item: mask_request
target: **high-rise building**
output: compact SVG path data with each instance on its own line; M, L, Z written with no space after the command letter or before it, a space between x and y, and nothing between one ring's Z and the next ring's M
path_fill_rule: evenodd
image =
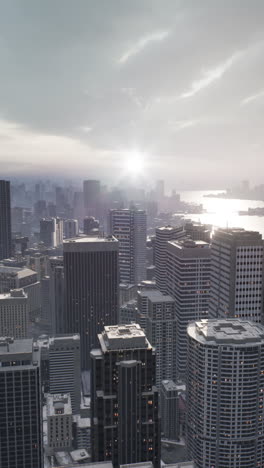
M47 426L48 448L50 452L63 451L71 451L73 444L73 418L71 404L71 399L70 394L48 394L46 398L47 398Z
M118 467L123 464L152 461L154 467L160 467L160 421L158 405L158 392L155 386L155 354L143 331L138 324L107 326L99 337L100 347L91 352L92 363L91 382L92 438L92 461L105 461L112 460L114 467Z
M92 216L86 216L83 221L83 231L85 235L90 235L97 231L99 231L99 221L97 220Z
M97 334L103 330L104 325L117 323L118 305L118 241L113 237L108 237L83 237L72 240L64 241L64 264L65 286L65 307L64 332L69 333L79 333L81 338L81 357L82 369L89 369L90 365L90 350L98 346Z
M0 180L0 260L12 257L12 249L11 228L11 215L10 192L10 181Z
M222 319L217 320L204 320L188 324L188 360L187 383L187 444L189 456L193 459L197 468L209 468L213 467L224 468L251 468L262 467L264 460L264 445L263 441L264 427L264 327L253 322L239 319Z
M168 241L173 240L180 239L184 238L186 234L183 227L164 226L156 229L155 254L155 272L157 288L163 293L166 294L167 290L166 270L167 266L167 245Z
M52 319L51 296L51 281L49 276L44 276L41 281L41 308L40 325L43 333L44 332L51 334L52 332Z
M17 340L15 341L10 338L1 338L0 345L0 445L0 466L3 468L43 468L42 437L42 416L40 380L40 358L39 351L33 348L31 339Z
M55 247L63 244L63 220L59 218L42 218L40 221L40 241L44 243L45 246L50 247Z
M83 191L84 211L85 215L97 217L100 213L99 214L100 208L100 191L101 193L100 185L100 181L96 180L85 180L83 183Z
M0 294L0 336L11 336L17 339L29 338L29 322L28 301L28 297L23 289L16 289L9 292Z
M133 284L138 283L146 278L146 214L144 210L125 209L120 210L110 210L109 215L109 227L111 234L117 238L119 242L119 256L120 282Z
M178 385L172 380L163 380L161 384L160 393L161 420L161 429L163 437L170 440L179 440L180 433L179 410L179 406Z
M0 265L0 293L4 293L8 292L12 289L18 289L23 288L28 297L29 316L32 321L41 314L41 296L40 283L37 278L37 273L28 268L9 267Z
M211 286L211 292L209 304L209 316L213 318L218 318L238 317L251 320L257 322L263 322L263 291L264 283L263 279L264 257L264 249L262 237L260 233L241 229L220 229L215 232L212 242L212 263Z
M177 323L177 377L184 377L186 372L187 346L187 326L190 321L204 318L208 318L208 307L210 288L211 258L210 245L203 241L194 241L186 239L179 241L169 241L167 247L167 291L175 300L175 307Z
M79 335L73 335L63 336L64 335L49 338L47 337L39 338L36 342L36 346L40 348L43 365L43 384L48 383L46 388L50 394L66 393L70 393L72 410L73 414L80 414L80 408L81 381L80 370L80 339Z
M176 380L176 351L177 325L175 309L175 300L170 296L164 295L159 291L152 291L154 292L148 291L148 308L146 323L146 334L149 341L156 351L156 384L158 388L160 388L162 380Z
M191 221L187 221L184 226L185 232L186 230L186 235L190 237L193 240L202 240L209 243L211 242L211 236L212 226L199 223L196 223Z
M74 238L79 235L78 220L74 219L66 219L68 220L64 220L64 231L65 239L69 239Z
M64 274L63 257L50 257L49 261L50 279L50 291L51 313L51 326L52 334L63 334L65 317L64 314Z

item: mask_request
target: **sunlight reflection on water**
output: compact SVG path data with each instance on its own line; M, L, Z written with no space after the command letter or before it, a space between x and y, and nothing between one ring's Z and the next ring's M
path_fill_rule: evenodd
M193 215L187 215L186 217L195 221L199 221L207 224L211 224L215 227L241 227L250 230L258 230L264 237L264 217L252 216L239 216L238 211L245 211L249 208L264 207L264 202L262 201L232 199L232 200L203 197L206 194L220 192L218 191L182 191L180 194L183 201L199 203L202 203L207 212L203 214Z

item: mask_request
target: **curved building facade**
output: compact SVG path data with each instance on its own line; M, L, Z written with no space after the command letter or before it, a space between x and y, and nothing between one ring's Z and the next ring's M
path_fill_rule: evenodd
M264 326L255 323L238 319L226 320L204 320L189 324L187 332L188 336L187 413L187 441L189 454L196 463L197 468L254 468L264 466Z

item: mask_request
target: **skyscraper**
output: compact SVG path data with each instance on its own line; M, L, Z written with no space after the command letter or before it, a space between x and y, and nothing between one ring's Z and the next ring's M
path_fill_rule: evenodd
M11 228L11 215L10 192L10 181L0 180L0 260L11 257L12 253Z
M74 219L66 219L68 220L64 220L64 231L65 239L68 239L76 237L78 234L79 233L78 220Z
M264 457L264 445L263 441L264 427L264 326L245 320L236 319L222 320L204 320L189 324L188 329L187 413L187 443L189 456L194 460L196 468L209 468L213 467L224 468L255 468L263 465Z
M263 322L263 286L264 250L262 237L260 233L241 229L218 229L213 237L212 244L212 264L211 287L211 293L209 305L209 316L222 318L235 317L239 317L257 322Z
M11 336L16 339L29 338L29 311L28 298L26 294L23 289L16 289L9 292L11 293L6 293L0 294L0 336Z
M211 253L209 244L203 241L194 241L186 239L179 241L169 241L167 248L167 291L175 300L175 304L176 318L178 323L177 328L177 377L184 377L186 370L187 340L187 324L191 321L208 317L208 305L210 289L210 267L211 263L210 256Z
M88 369L90 365L90 350L98 346L97 338L97 334L103 330L104 325L117 323L118 303L118 242L115 238L111 237L83 237L70 240L64 242L64 264L65 286L65 313L64 332L69 333L79 333L81 338L81 357L82 369Z
M119 256L120 278L120 282L133 284L138 283L146 278L146 215L145 211L141 210L126 209L116 210L114 209L109 211L109 226L111 234L117 238L119 242Z
M155 468L160 467L160 422L158 406L158 392L155 386L155 354L142 329L136 324L117 326L107 326L99 337L100 348L91 351L92 365L91 401L92 419L92 455L93 461L105 461L112 460L114 467L118 467L123 464L152 461Z
M42 468L43 464L42 441L42 418L40 376L40 351L33 348L31 339L21 340L14 340L10 338L1 338L0 345L0 445L0 464L1 468Z
M155 272L157 288L163 293L166 294L167 290L166 270L167 266L167 245L168 241L173 240L180 239L184 238L186 234L183 227L164 226L156 229L155 254Z
M96 180L85 180L83 183L83 194L84 208L84 212L86 216L93 216L97 218L99 216L100 206L100 181Z
M160 389L162 380L176 380L176 351L177 325L175 309L175 302L173 298L167 295L163 295L160 291L147 291L148 295L148 302L146 324L146 334L149 341L156 351L156 386Z

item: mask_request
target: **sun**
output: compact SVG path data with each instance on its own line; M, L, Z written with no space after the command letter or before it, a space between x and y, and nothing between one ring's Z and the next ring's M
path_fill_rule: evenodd
M132 151L127 153L126 154L124 160L124 168L125 172L131 175L139 175L143 173L144 169L144 155L138 151Z

